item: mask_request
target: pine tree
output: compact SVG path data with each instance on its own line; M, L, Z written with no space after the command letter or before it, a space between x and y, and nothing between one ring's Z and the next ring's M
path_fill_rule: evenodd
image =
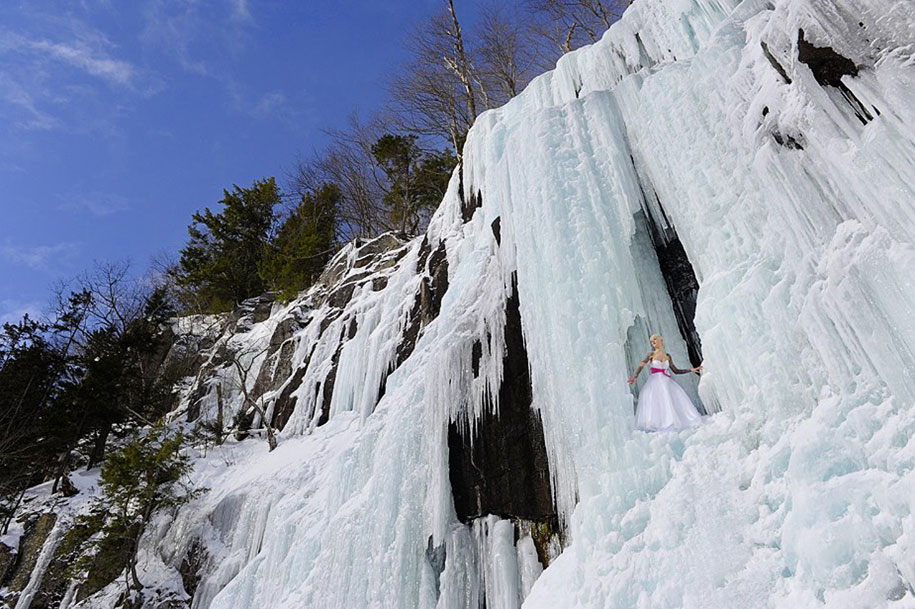
M54 409L66 363L61 354L47 338L48 326L25 317L17 324L5 323L0 338L0 535L5 532L26 488L43 480L60 451L70 438L68 428L55 425Z
M174 272L179 285L192 287L197 291L203 309L211 311L228 310L236 303L265 291L266 285L258 271L275 223L275 208L280 201L280 195L274 177L254 182L251 188L244 189L234 185L234 192L224 191L223 210L215 214L208 208L193 215L193 222L188 228L190 240L182 250L178 268Z
M320 274L336 248L337 209L340 199L340 189L334 184L324 184L318 190L304 194L300 202L282 224L259 266L260 275L271 289L279 292L281 298L287 300L293 297L300 291L310 286Z
M133 596L132 606L141 606L143 585L136 570L136 561L139 542L145 528L157 510L180 506L195 497L201 490L191 491L181 485L181 481L193 468L190 458L182 451L186 441L185 436L160 424L140 434L124 447L108 456L101 471L102 495L95 499L89 514L77 524L91 534L99 532L90 543L90 551L86 553L79 566L89 571L89 576L96 565L93 556L122 556L126 588L129 596Z
M384 200L393 221L397 223L404 234L415 234L425 219L441 202L451 172L457 160L449 151L427 154L419 147L416 135L385 134L372 147L372 152L379 166L385 174L388 182Z

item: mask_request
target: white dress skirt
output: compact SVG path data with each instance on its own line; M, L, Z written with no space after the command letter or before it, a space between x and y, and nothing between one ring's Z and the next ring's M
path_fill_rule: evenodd
M662 431L686 429L699 423L701 416L685 392L669 375L669 361L652 360L649 367L656 372L651 372L648 380L640 391L636 413L636 425L638 429L646 431Z

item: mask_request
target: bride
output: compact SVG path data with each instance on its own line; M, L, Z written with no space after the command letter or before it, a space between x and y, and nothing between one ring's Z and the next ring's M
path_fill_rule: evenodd
M677 430L691 427L700 421L701 417L684 390L670 378L669 370L679 375L703 370L702 366L684 370L675 367L671 358L663 349L663 338L656 334L651 336L650 343L654 349L640 364L637 370L627 381L632 386L642 369L650 363L651 375L641 390L636 413L636 425L638 429L646 431Z

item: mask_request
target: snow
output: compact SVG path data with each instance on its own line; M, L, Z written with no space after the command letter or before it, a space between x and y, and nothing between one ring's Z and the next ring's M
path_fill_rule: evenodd
M915 130L915 18L907 1L877 0L638 0L598 44L570 54L503 108L481 115L467 138L462 176L455 175L425 237L432 251L445 244L449 284L437 318L424 327L411 356L393 371L398 346L423 277L420 239L404 245L396 261L372 268L388 281L381 291L360 280L355 246L339 253L324 284L234 335L209 318L184 321L183 332L219 330L214 354L227 345L251 364L248 390L265 366L278 366L265 349L282 320L297 318L291 370L304 367L294 412L272 453L262 440L230 441L198 458L194 481L210 490L174 514L162 515L144 538L139 577L177 595L182 590L178 567L194 541L208 553L192 606L196 609L252 607L405 608L554 607L915 607L915 322ZM448 473L448 423L475 426L502 379L504 311L515 274L536 410L542 419L560 525L566 528L565 547L543 570L532 538L495 514L463 526L455 515ZM678 377L711 414L697 430L646 435L633 429L634 396L625 381L657 331L678 363L688 360L644 220L677 232L701 285L696 321L708 370L699 383ZM863 123L838 88L822 86L796 53L800 28L810 42L853 59L861 71L842 82L873 116ZM230 367L211 367L206 386L222 385L228 421L241 406L240 380ZM321 294L350 280L358 283L343 311L331 308ZM484 201L468 223L462 220L458 184ZM323 388L337 354L333 401L323 405ZM479 377L469 369L475 340L483 342ZM202 418L214 416L216 390L201 401ZM440 574L429 552L441 546L447 558ZM263 394L270 409L286 384ZM792 81L785 81L764 51L762 43ZM501 245L490 227L500 219ZM330 420L318 426L325 405Z

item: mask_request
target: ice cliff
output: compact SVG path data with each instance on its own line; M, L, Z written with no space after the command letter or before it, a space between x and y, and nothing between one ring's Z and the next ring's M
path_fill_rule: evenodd
M144 539L141 579L196 609L340 608L779 607L915 607L915 190L915 10L904 0L637 0L597 44L568 55L504 107L481 115L468 136L462 163L425 236L407 243L390 236L348 247L333 260L318 286L286 306L256 302L232 318L182 320L174 357L183 349L198 358L175 416L190 423L235 415L244 380L281 430L275 452L255 438L210 449L198 461L196 481L210 490L174 515L162 516ZM633 430L634 399L626 379L658 331L678 362L705 360L702 381L680 377L710 415L700 428L676 434L646 434ZM105 590L79 606L106 606Z

